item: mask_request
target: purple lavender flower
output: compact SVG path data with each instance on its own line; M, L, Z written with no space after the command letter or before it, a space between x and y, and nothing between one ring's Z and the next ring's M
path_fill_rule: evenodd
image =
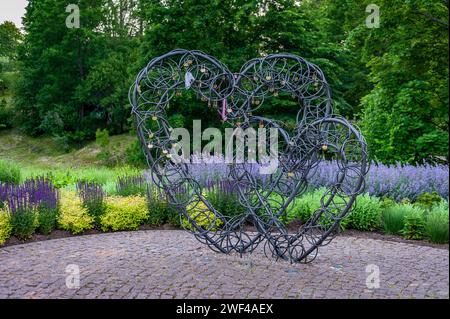
M410 165L402 165L398 163L394 165L387 165L372 163L366 179L366 187L365 191L371 195L379 197L390 197L397 201L407 198L411 200L415 200L420 195L426 192L436 192L442 197L448 199L449 195L449 168L445 165L437 165L425 164L416 166ZM337 162L334 161L320 162L317 168L313 173L308 175L308 182L310 186L314 188L330 186L335 183L336 175L338 171Z
M388 165L372 163L366 179L366 184L365 192L371 195L379 197L389 197L399 201L406 199L415 200L420 194L427 193L436 192L443 198L448 199L449 195L449 167L446 165L437 165L425 164L414 166L409 164L403 165L399 163L392 165ZM216 181L226 181L230 173L230 166L226 164L223 158L216 156L206 162L198 161L196 163L188 164L190 173L199 182L201 186L209 190L213 188ZM335 161L321 161L308 173L307 180L308 184L311 189L316 189L322 187L329 187L337 183L338 163ZM264 185L264 181L268 179L270 175L259 175L259 164L248 164L247 170L255 177L261 181L261 185ZM350 190L353 185L351 180L349 179L344 186ZM146 173L147 180L151 180L151 173Z

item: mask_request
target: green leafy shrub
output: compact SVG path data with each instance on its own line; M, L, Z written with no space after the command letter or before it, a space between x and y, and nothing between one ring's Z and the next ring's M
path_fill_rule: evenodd
M365 194L357 197L355 205L352 212L346 217L349 228L365 231L372 231L380 228L381 212L382 202L378 198L367 195L369 194Z
M10 237L12 232L11 217L10 213L5 209L0 209L0 245L4 244L5 241Z
M384 209L382 215L382 227L385 233L390 234L395 234L400 235L405 225L405 217L409 210L409 206L396 203Z
M406 210L405 219L405 224L401 234L408 239L423 239L425 234L425 224L424 211L420 208L414 206L410 204L404 204Z
M32 237L38 225L37 216L34 210L23 209L23 210L17 211L11 214L12 235L16 237L21 240L26 240Z
M64 135L62 135L62 132L57 132L59 133L53 133L52 138L51 138L53 142L55 145L59 145L60 148L62 152L68 153L73 149L73 145L71 145L70 141L68 136Z
M246 214L247 210L243 207L240 207L238 195L232 193L225 196L231 198L231 204L221 203L222 210L219 210L220 213L224 212L224 217L231 223L242 222L242 214ZM259 195L263 198L267 198L267 200L264 200L265 205L270 205L272 212L279 212L284 202L284 198L276 193L272 193L268 196L264 191L260 191ZM266 210L263 205L259 205L259 200L257 195L253 195L250 201L251 205L260 207L254 211L255 215L264 223L271 223L272 216L268 215ZM287 212L293 204L292 201L280 216L279 219L284 223L286 223L287 217ZM216 196L220 197L220 192Z
M0 79L0 95L3 95L4 93L7 89L8 88L6 83L1 77ZM0 68L0 69L0 74L3 70ZM1 67L2 66L0 63L0 67Z
M406 205L412 204L412 201L408 198L404 198L398 203Z
M220 214L230 219L236 216L244 214L246 210L239 202L239 195L235 192L231 190L226 191L225 187L215 187L206 193L206 197L208 200Z
M48 178L56 188L60 189L76 183L77 181L77 177L69 171L52 171L48 173L47 172L46 178Z
M129 196L127 197L113 196L106 198L105 207L105 212L101 218L101 228L104 232L110 229L114 231L127 230L136 230L148 219L147 202L144 196Z
M122 163L124 161L119 150L118 145L110 144L110 138L109 133L107 129L102 129L104 130L97 129L96 134L96 145L100 148L100 152L97 155L97 159L101 161L104 165L112 167Z
M414 204L415 205L425 210L430 210L436 205L442 202L443 200L441 196L436 192L431 192L433 193L424 193L418 196Z
M169 224L176 227L181 227L180 213L176 207L168 205L167 223Z
M397 204L397 202L391 198L387 197L383 197L381 200L381 209L383 210L388 208Z
M110 143L109 133L107 129L102 129L104 130L98 129L97 128L96 135L96 144L101 148L106 148Z
M46 235L51 233L52 230L56 228L58 217L59 214L58 209L54 209L48 208L44 206L42 206L38 208L38 212L37 216L38 220L38 229L39 233Z
M10 107L9 108L5 99L0 99L0 130L12 127L13 112ZM0 78L0 96L1 94L1 82L2 80Z
M78 234L82 233L86 230L92 229L94 225L94 221L93 217L89 215L88 211L83 205L81 200L74 191L70 191L64 190L61 192L60 207L60 213L58 221L58 224L61 229L70 231L73 234Z
M322 188L315 191L309 192L294 200L289 206L286 211L285 216L281 219L287 224L297 220L304 222L306 221L311 217L313 213L321 207L320 201L325 191L326 190Z
M19 166L11 161L5 160L0 159L0 182L15 184L19 184L21 180L21 170Z
M132 144L127 147L125 151L126 161L129 165L135 166L138 167L142 167L146 165L146 158L139 139Z
M321 187L320 189L304 194L300 197L295 199L289 206L286 211L286 214L281 219L284 223L288 224L294 221L298 221L305 222L311 218L314 214L319 214L322 207L321 200L327 190ZM322 212L318 222L325 226L331 226L335 221L335 217L330 209L330 212ZM340 221L340 228L343 229L348 227L349 219L345 218ZM334 199L335 204L343 204L346 202L344 200L336 196Z
M179 215L175 207L174 207L167 202L162 194L161 194L155 189L150 188L147 190L148 216L147 223L152 226L159 226L168 223L174 226L180 226Z
M191 224L190 220L196 223L196 225L204 229L210 230L214 230L220 227L224 223L220 219L216 218L215 214L211 211L208 208L204 202L200 200L199 202L195 201L188 205L186 209L189 219L185 216L182 217L182 221L181 226L186 229L191 230L196 230L194 226Z
M148 209L149 215L147 220L146 223L152 226L160 226L166 223L168 219L167 210L166 211L167 206L166 204L160 201L156 201L148 204Z
M425 232L427 237L431 241L435 243L449 243L449 207L448 202L442 201L439 205L435 206L429 213L426 218Z
M350 228L366 231L372 231L380 227L381 212L383 203L377 198L365 194L357 197L356 203L351 213L341 220L340 225L341 229ZM322 206L321 200L326 190L322 188L315 191L307 193L296 199L288 208L286 215L282 220L286 223L290 223L296 220L299 220L305 222L313 216L317 212L319 212ZM323 213L318 221L325 226L333 225L335 218L331 213ZM335 205L342 206L346 205L348 198L342 198L335 196L333 200ZM332 208L331 204L328 208Z

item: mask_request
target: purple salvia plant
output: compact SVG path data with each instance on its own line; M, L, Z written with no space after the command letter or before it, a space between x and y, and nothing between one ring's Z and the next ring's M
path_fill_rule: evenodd
M103 213L104 209L104 199L106 195L101 185L94 182L85 182L81 181L77 183L77 191L82 201L83 205L87 208L88 212L94 219L96 226L100 226L100 217Z
M77 183L77 191L83 203L87 204L88 203L96 204L101 205L103 202L105 196L105 192L103 190L101 185L93 182L81 182L81 181Z
M58 207L59 197L59 192L47 178L43 177L38 177L27 180L21 185L0 184L0 201L6 203L10 212L15 213L25 211L30 211L43 206L50 209L55 209Z

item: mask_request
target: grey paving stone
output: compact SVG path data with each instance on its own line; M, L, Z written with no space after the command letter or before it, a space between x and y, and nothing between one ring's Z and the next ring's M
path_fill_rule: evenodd
M213 252L198 242L188 232L173 230L152 230L146 231L111 233L60 239L0 248L0 298L226 298L449 298L449 254L448 250L409 244L350 237L338 237L329 245L320 249L320 254L312 264L298 265L266 258L260 249L249 255L224 255ZM80 288L70 290L66 285L67 274L66 267L70 264L78 265L80 272ZM380 288L366 287L366 278L372 274L366 272L366 267L371 264L379 267Z

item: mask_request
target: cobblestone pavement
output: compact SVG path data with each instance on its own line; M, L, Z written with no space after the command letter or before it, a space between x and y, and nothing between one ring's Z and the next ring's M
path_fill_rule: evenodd
M144 231L113 233L67 238L0 248L0 298L449 298L449 250L394 242L350 237L338 237L328 246L322 248L316 260L312 264L302 265L268 259L258 252L242 257L215 253L196 241L191 235L183 231ZM71 264L78 265L80 272L80 288L70 290L66 285L66 267ZM368 264L379 266L379 289L367 289L366 282L368 276L376 275L376 269Z

